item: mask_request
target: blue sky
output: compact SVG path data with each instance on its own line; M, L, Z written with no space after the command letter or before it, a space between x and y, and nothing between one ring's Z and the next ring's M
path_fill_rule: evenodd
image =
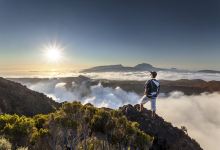
M45 44L55 41L65 48L62 66L66 66L72 68L75 66L83 67L99 65L113 64L136 65L137 63L146 62L161 67L173 67L189 69L215 69L220 70L219 62L220 49L220 2L216 0L186 0L182 1L170 0L93 0L18 0L0 0L0 68L34 67L38 68L45 63L45 58L42 58L42 48ZM50 64L48 67L57 67L57 65Z

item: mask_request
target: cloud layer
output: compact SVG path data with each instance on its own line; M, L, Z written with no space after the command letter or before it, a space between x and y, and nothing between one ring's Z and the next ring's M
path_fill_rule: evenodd
M160 71L158 72L158 76L157 78L162 80L170 80L189 79L201 79L206 81L217 80L215 81L220 81L220 74L216 73L217 74L212 73L208 73L190 72L182 72L164 71ZM149 79L150 76L149 73L150 72L144 71L140 72L114 72L96 73L92 73L82 74L84 75L94 79L102 79L119 80L128 80L143 81Z
M18 72L17 74L13 73L0 73L0 76L7 77L15 77L13 78L22 77L38 77L40 78L47 77L51 78L56 77L71 77L75 76L76 77L80 75L86 76L91 78L94 79L101 79L120 80L130 80L143 81L149 79L149 72L145 71L140 71L142 72L114 72L94 73L82 73L62 72ZM215 81L220 81L220 74L218 73L209 73L189 72L184 72L164 71L159 71L158 74L158 79L170 80L187 79L201 79L206 81L217 80Z
M194 96L186 96L181 93L178 94L176 91L175 93L171 93L169 97L160 98L158 101L158 114L165 118L165 120L172 122L175 125L179 127L183 125L187 127L189 135L198 141L204 149L211 150L219 150L220 130L220 108L219 110L220 103L219 98L220 100L220 94L218 93L206 94L204 93L200 95Z

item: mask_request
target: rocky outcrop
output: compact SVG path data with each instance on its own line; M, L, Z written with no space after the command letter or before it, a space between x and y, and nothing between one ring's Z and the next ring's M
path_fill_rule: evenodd
M158 115L154 118L151 117L151 111L144 109L144 111L140 112L139 111L139 105L131 106L133 105L126 105L120 108L120 109L127 118L128 120L132 121L137 122L140 124L139 128L146 133L154 137L154 140L152 145L151 150L200 150L202 149L198 143L187 135L186 131L184 132L183 130L176 127L173 127L171 123L166 122L163 118L159 117Z

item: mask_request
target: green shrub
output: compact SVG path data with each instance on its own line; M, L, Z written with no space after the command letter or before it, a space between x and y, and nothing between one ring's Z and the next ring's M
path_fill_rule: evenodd
M35 126L39 129L44 127L43 126L48 119L49 117L49 115L44 115L40 114L35 116L33 117L35 118L33 118L35 122Z
M131 146L137 149L143 149L150 144L151 140L152 140L150 136L139 130L139 124L135 122L128 121L121 111L108 109L96 108L91 105L83 105L77 101L72 103L64 103L60 109L53 113L46 115L39 114L31 118L23 116L5 114L0 116L0 135L4 135L14 144L20 144L19 146L27 146L36 144L43 141L39 140L44 137L48 139L56 139L57 134L55 133L61 131L63 137L57 137L60 138L68 139L67 134L70 130L73 137L69 138L77 138L79 135L78 147L83 146L82 142L88 142L87 145L89 149L93 149L97 146L99 142L103 143L108 143L117 149L118 145L122 146L127 147ZM80 137L81 135L85 136L84 139ZM28 149L25 147L23 147L23 149ZM98 142L97 144L94 143Z
M105 133L107 124L108 124L111 118L110 113L105 111L101 109L100 110L99 109L93 117L91 121L91 127L93 131L98 132Z
M24 116L19 117L18 115L9 115L5 114L0 116L1 127L0 128L1 132L5 133L6 134L11 135L24 136L29 134L32 129L35 125L33 119L29 118L28 118Z

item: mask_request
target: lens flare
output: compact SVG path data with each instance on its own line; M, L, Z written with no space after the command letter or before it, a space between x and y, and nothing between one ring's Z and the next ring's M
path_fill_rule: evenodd
M62 56L63 48L57 44L55 43L53 44L49 44L46 46L45 46L44 50L44 54L47 60L51 62L59 62L61 60Z

